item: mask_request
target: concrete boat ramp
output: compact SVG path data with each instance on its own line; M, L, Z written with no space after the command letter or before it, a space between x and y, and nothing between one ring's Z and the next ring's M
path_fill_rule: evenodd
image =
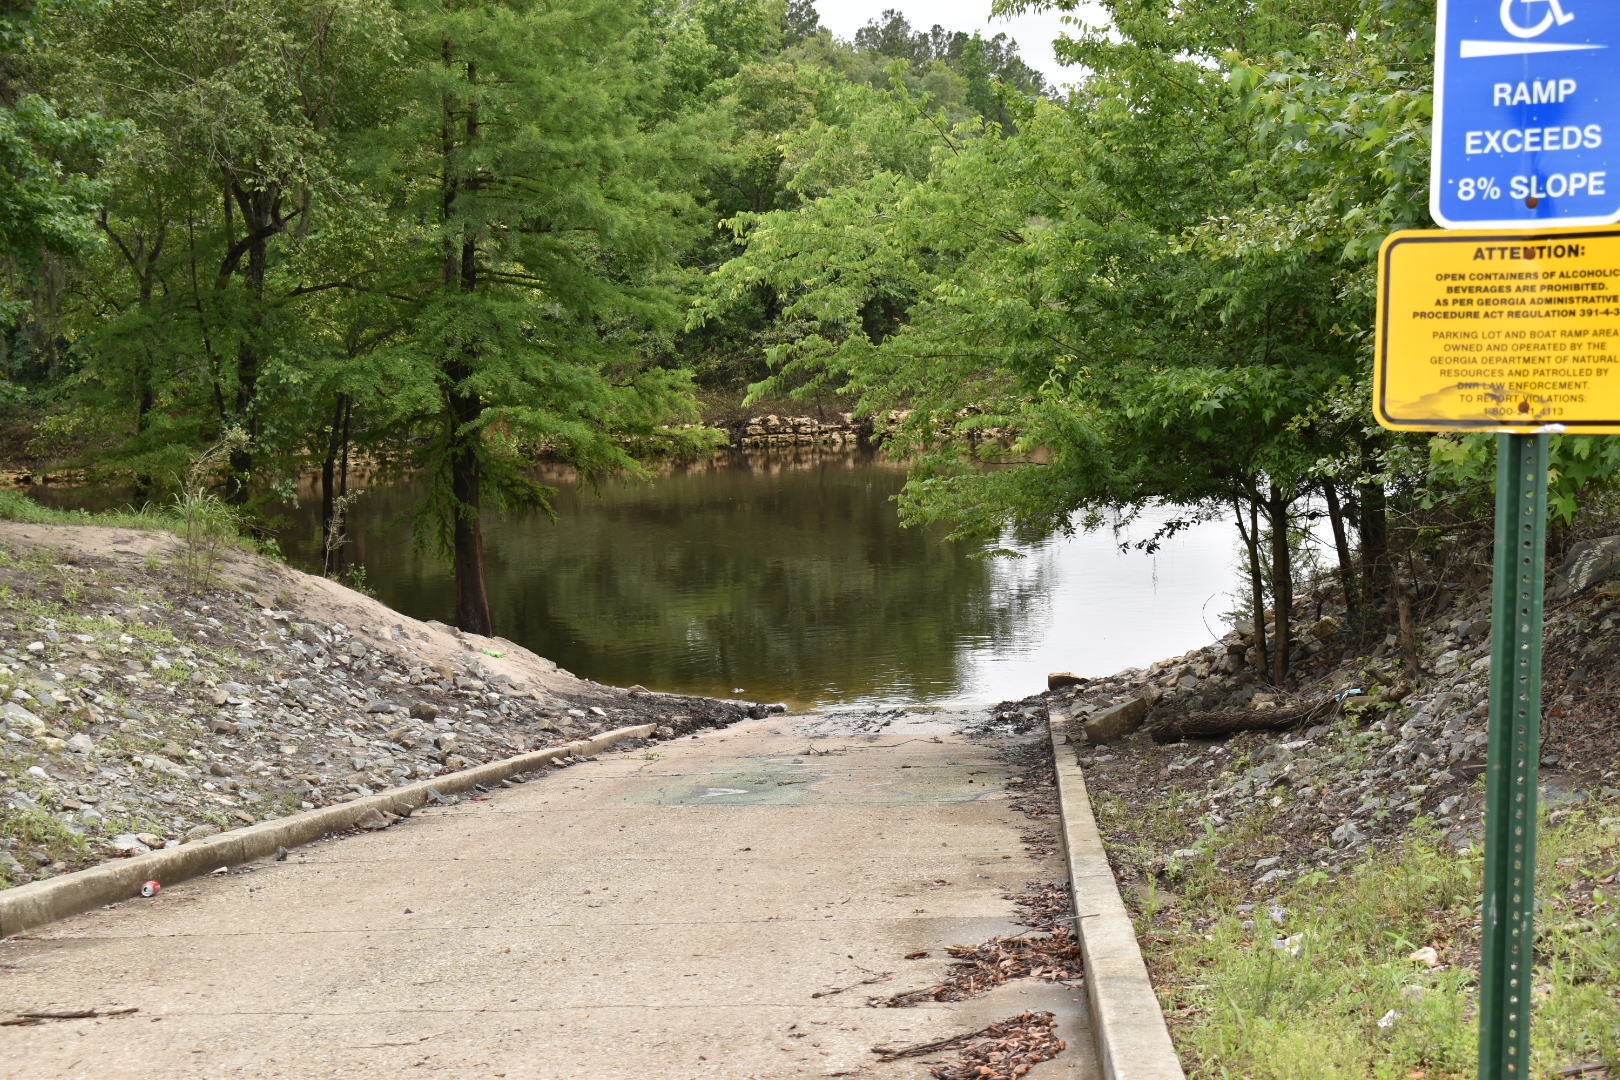
M426 808L390 829L298 847L287 857L169 886L151 900L135 899L42 927L0 945L0 1015L96 1012L0 1029L1 1073L20 1078L504 1077L561 1080L719 1077L738 1080L814 1077L922 1078L955 1055L948 1049L883 1063L872 1047L912 1047L971 1031L1030 1010L1053 1012L1069 1049L1027 1074L1034 1080L1097 1077L1082 986L1024 977L971 1000L888 1009L867 1001L938 983L951 962L946 947L1027 932L1011 899L1031 882L1067 880L1060 852L1033 855L1020 838L1032 824L1004 788L1012 772L994 744L965 737L967 714L862 714L772 718L592 760L450 806ZM1018 738L1045 742L1045 726Z

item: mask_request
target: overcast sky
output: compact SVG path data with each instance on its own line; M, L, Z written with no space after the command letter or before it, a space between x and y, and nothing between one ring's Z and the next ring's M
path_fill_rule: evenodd
M840 38L850 39L855 31L889 8L899 9L916 28L925 30L937 23L950 30L980 31L987 37L1003 32L1018 43L1021 57L1032 67L1042 72L1051 85L1074 81L1075 76L1056 62L1050 44L1062 31L1063 25L1057 12L1025 15L1009 19L990 19L991 0L878 0L874 3L857 0L814 0L823 25Z

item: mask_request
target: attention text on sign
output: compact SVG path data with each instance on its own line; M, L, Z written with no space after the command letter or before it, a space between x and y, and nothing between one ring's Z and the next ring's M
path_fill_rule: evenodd
M1414 431L1485 430L1527 433L1555 430L1589 433L1620 433L1620 229L1585 229L1516 234L1496 231L1405 231L1389 236L1380 252L1374 413L1385 428Z

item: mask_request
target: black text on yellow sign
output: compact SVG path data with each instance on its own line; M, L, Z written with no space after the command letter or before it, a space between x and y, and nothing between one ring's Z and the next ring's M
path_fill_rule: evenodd
M1387 238L1380 251L1374 401L1376 419L1386 428L1410 431L1482 430L1526 434L1564 430L1573 433L1620 433L1620 227L1524 231L1400 231Z

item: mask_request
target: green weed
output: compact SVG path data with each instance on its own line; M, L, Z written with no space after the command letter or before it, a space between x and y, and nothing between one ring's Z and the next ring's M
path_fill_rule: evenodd
M72 829L56 815L42 807L15 809L0 804L0 835L15 842L20 851L41 851L53 860L72 862L88 858L92 852L91 842L85 835Z
M1266 1080L1415 1080L1458 1080L1475 1075L1481 854L1451 850L1427 822L1419 820L1396 849L1369 858L1341 877L1305 874L1283 896L1275 918L1263 907L1241 910L1208 867L1253 843L1256 830L1235 821L1177 884L1186 896L1179 910L1211 913L1198 924L1179 927L1156 911L1158 930L1144 935L1190 1076ZM1533 1038L1537 1077L1557 1077L1565 1068L1596 1063L1620 1068L1620 899L1613 881L1620 870L1620 826L1596 808L1546 829L1542 838ZM1436 949L1442 965L1432 970L1411 956L1425 945Z
M193 490L174 497L174 511L181 524L179 534L183 542L180 552L180 568L185 589L194 592L209 589L216 585L218 565L227 547L239 539L240 520L236 510L212 494L199 490Z

